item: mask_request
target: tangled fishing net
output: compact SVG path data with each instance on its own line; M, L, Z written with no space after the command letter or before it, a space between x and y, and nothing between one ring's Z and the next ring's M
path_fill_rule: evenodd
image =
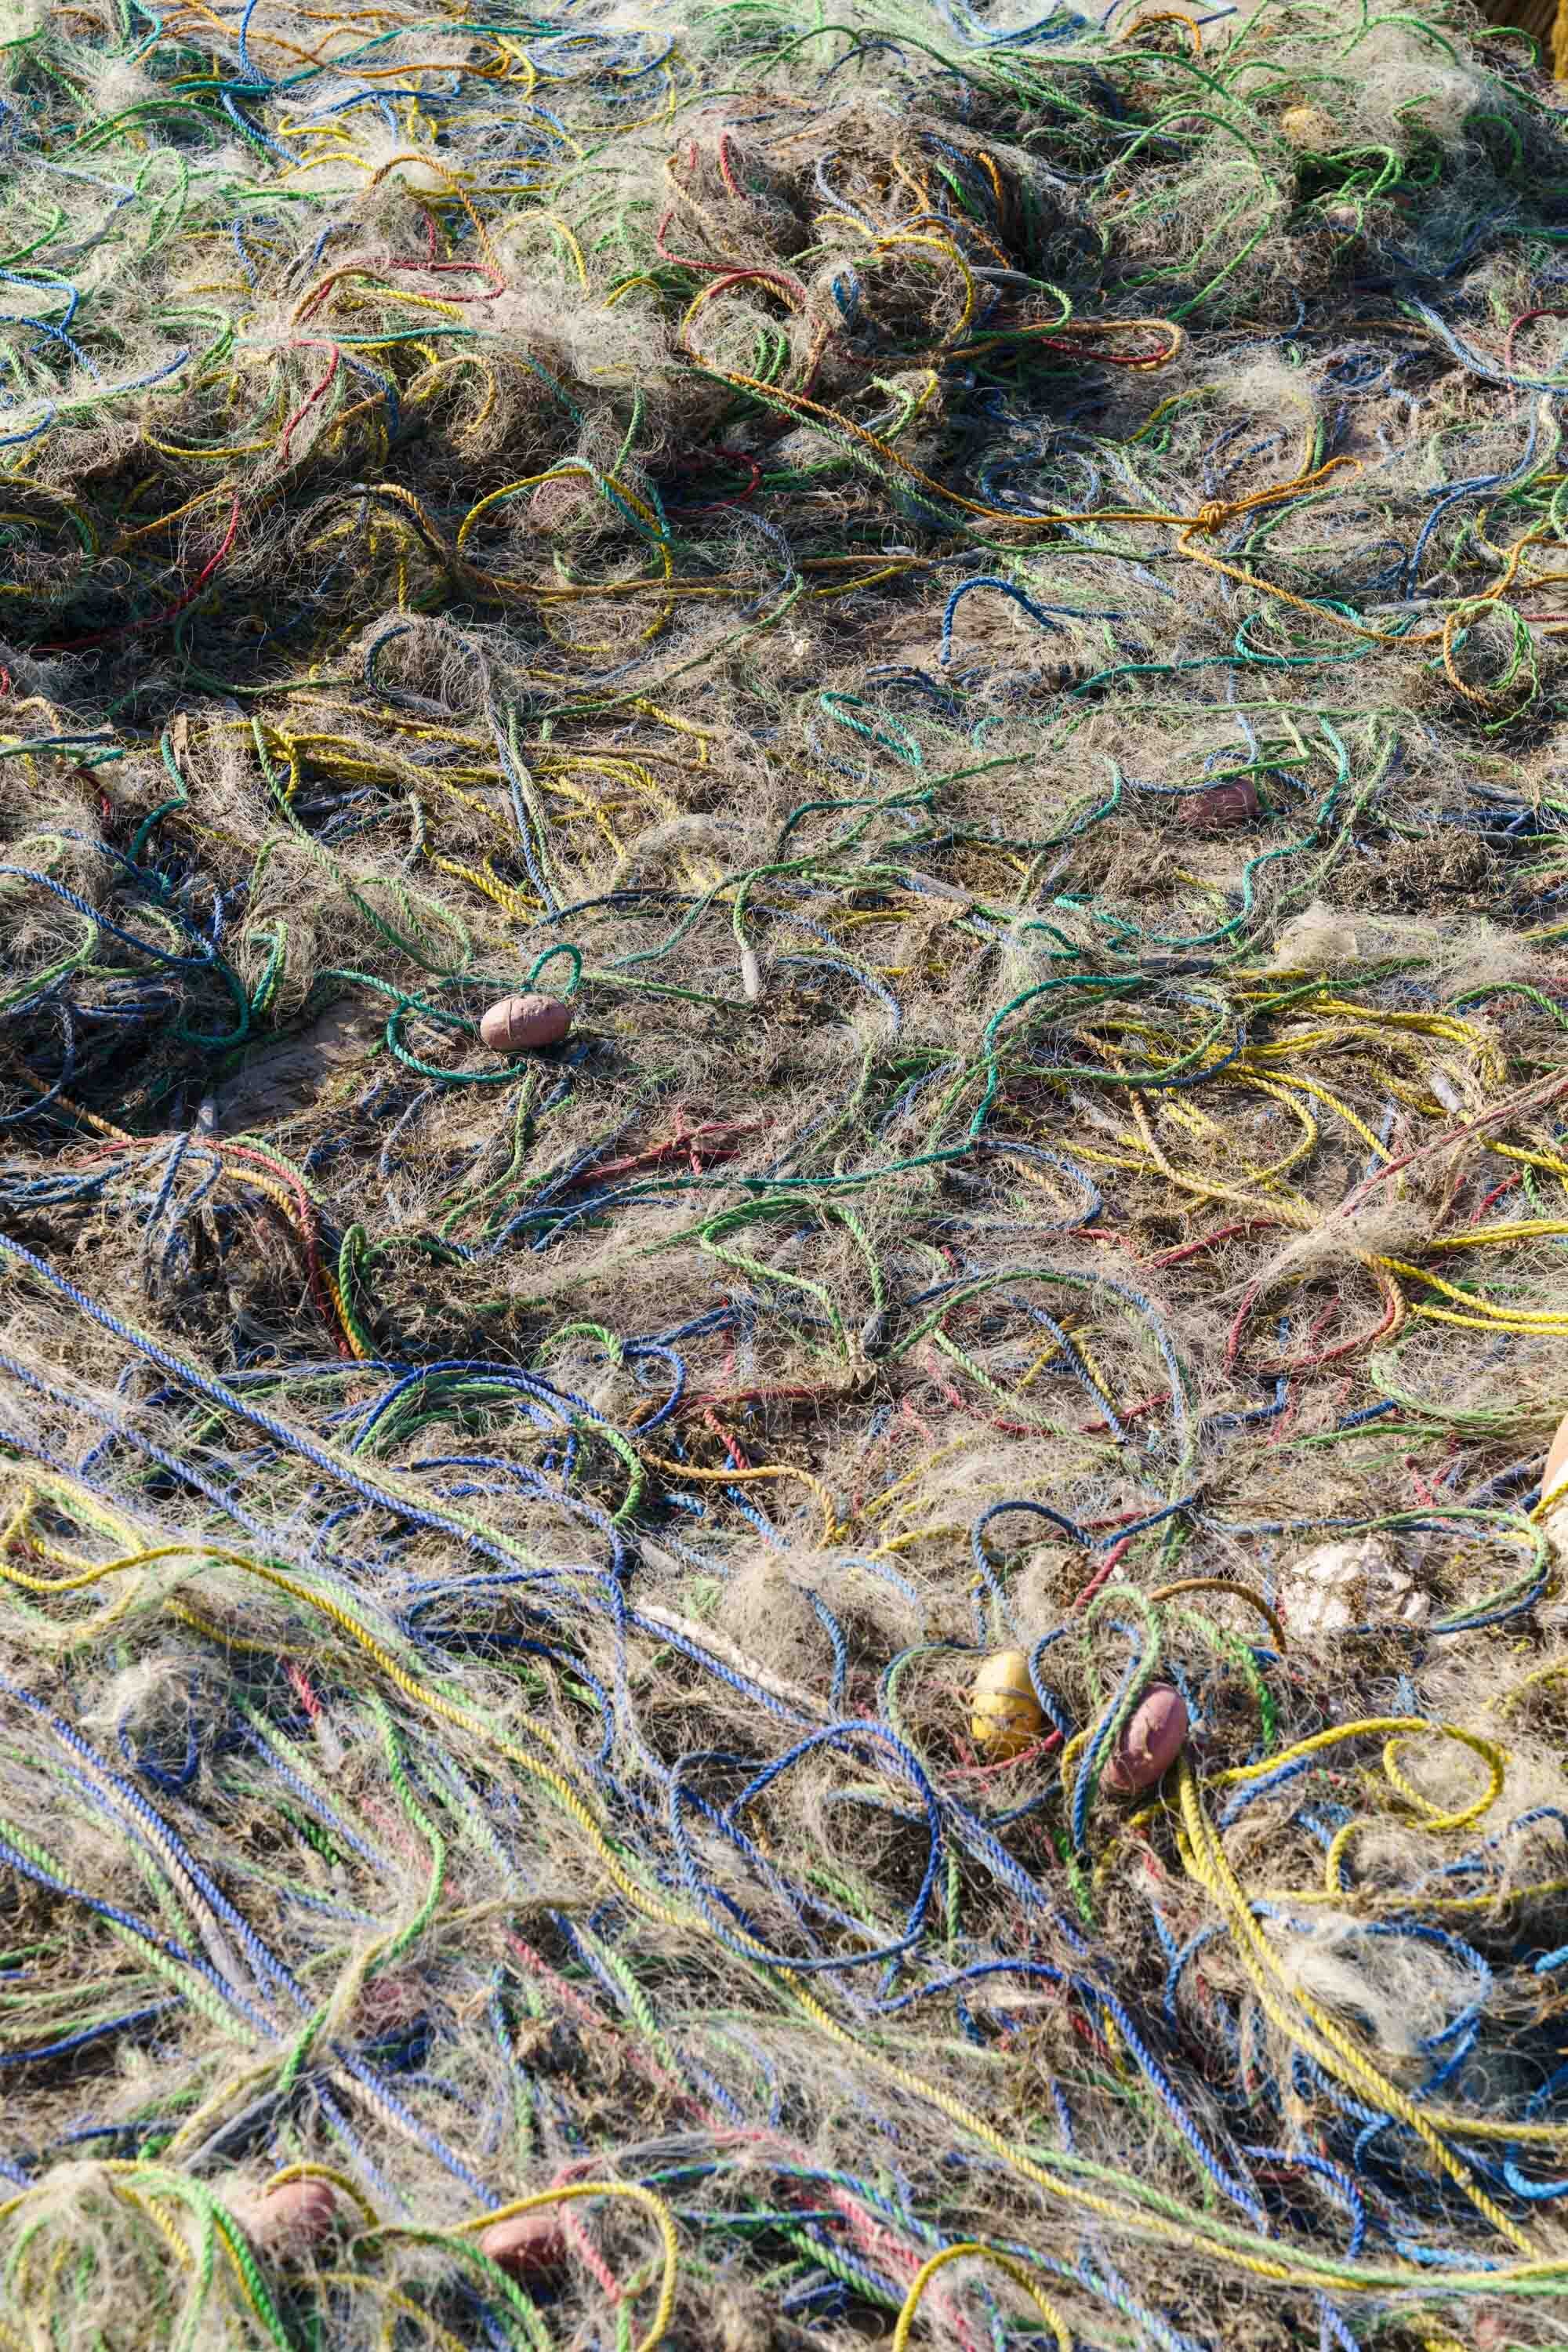
M952 2347L962 2352L1546 2346L1568 2341L1568 1664L1548 1440L1568 1404L1568 799L1559 751L1568 623L1568 125L1528 41L1453 5L1311 0L1004 19L963 0L520 12L226 0L0 0L0 2341L4 2352ZM568 1003L564 1042L514 1056L479 1036L493 1000L534 990ZM1178 1693L1189 1730L1163 1780L1128 1790L1133 1717ZM1023 1652L1025 1737L994 1741L970 1692L994 1652Z

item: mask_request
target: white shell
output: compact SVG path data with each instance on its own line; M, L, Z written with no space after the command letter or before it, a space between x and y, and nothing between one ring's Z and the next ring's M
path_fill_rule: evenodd
M1414 1626L1424 1623L1431 1612L1431 1598L1414 1584L1385 1538L1374 1535L1322 1544L1303 1555L1280 1572L1279 1595L1282 1613L1290 1631L1303 1634L1343 1630L1357 1624L1393 1621Z

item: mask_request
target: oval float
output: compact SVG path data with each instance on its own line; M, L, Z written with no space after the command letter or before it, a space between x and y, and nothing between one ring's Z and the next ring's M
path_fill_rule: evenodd
M1147 1693L1126 1725L1103 1776L1103 1786L1118 1794L1135 1794L1152 1787L1173 1764L1184 1743L1189 1726L1187 1709L1179 1691L1163 1684Z
M337 2218L338 2200L329 2182L311 2178L284 2181L262 2189L247 2189L233 2199L230 2208L258 2252L271 2260L302 2257L330 2232Z
M1010 1650L988 1656L978 1670L973 1690L970 1727L972 1740L978 1753L990 1761L1005 1760L1021 1753L1039 1738L1045 1720L1031 1682L1026 1654L1020 1650Z
M480 1018L479 1035L485 1046L499 1054L512 1054L541 1049L556 1044L565 1037L573 1023L570 1008L563 1000L539 992L505 998L491 1005Z
M1185 796L1176 803L1176 816L1189 830L1205 834L1224 831L1250 822L1258 814L1259 804L1258 793L1250 780L1244 780Z
M563 2267L566 2260L566 2242L558 2210L542 2209L517 2214L490 2224L478 2238L479 2249L510 2276L521 2280L540 2277Z
M1546 1454L1542 1481L1542 1493L1543 1497L1551 1495L1553 1486L1568 1478L1568 1414L1560 1423Z

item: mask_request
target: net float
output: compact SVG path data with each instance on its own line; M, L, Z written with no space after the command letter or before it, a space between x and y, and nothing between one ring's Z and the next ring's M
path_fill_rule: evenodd
M492 1004L481 1016L479 1026L482 1043L494 1053L508 1054L532 1051L558 1044L567 1035L573 1019L569 1006L561 999L541 993L509 996Z
M509 2274L518 2280L536 2279L563 2267L567 2257L566 2241L558 2210L545 2209L518 2213L491 2223L478 2238L479 2250Z
M1258 814L1259 804L1257 790L1249 780L1246 779L1185 796L1176 803L1176 817L1190 830L1204 833L1214 833L1248 823Z
M302 2256L320 2242L334 2226L338 2209L336 2193L328 2182L312 2177L283 2181L261 2189L247 2189L231 2200L230 2209L258 2252L269 2259Z
M1023 1752L1041 1737L1045 1719L1031 1681L1026 1653L1010 1649L987 1657L978 1670L973 1689L970 1727L971 1738L976 1751L990 1761L1006 1760Z
M1568 1477L1568 1415L1564 1415L1557 1429L1547 1453L1542 1478L1542 1496L1549 1498L1554 1486Z
M1124 1727L1103 1777L1103 1785L1116 1794L1137 1794L1154 1786L1173 1765L1183 1748L1189 1727L1187 1709L1180 1693L1170 1685L1159 1685L1146 1694Z

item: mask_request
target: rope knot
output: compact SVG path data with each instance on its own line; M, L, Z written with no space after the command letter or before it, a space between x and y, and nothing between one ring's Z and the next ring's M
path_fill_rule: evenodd
M1212 535L1223 527L1230 511L1224 501L1213 501L1201 506L1192 527L1198 531Z

